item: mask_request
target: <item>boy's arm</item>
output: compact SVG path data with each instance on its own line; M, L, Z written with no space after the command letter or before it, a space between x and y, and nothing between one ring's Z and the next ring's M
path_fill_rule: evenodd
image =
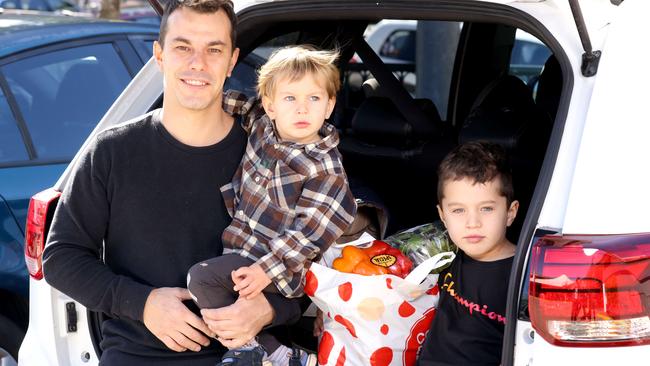
M297 273L301 272L306 262L313 259L322 251L326 250L335 240L339 238L352 222L356 213L356 203L344 175L321 174L306 181L295 208L295 218L292 224L283 232L269 242L271 252L261 258L256 262L276 284L286 283L286 271Z
M238 115L242 117L241 120L242 127L248 132L250 132L254 122L260 118L265 114L262 104L256 97L248 97L243 93L233 90L229 90L223 93L222 107L225 112L231 115Z

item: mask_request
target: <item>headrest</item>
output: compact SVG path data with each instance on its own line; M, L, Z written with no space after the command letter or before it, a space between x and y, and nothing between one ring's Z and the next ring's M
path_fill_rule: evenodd
M463 143L467 141L484 140L496 143L503 146L509 152L518 152L525 147L529 148L536 143L530 143L536 138L535 133L540 127L549 126L544 121L533 100L530 89L518 77L507 75L497 79L486 86L477 98L459 133L459 142ZM537 136L538 139L544 142L542 136Z
M412 127L390 99L382 97L369 97L364 100L359 107L352 120L351 125L355 135L362 138L364 141L377 144L385 144L396 141L403 141L409 139L412 134Z
M556 114L559 104L562 85L562 73L560 65L555 56L551 55L546 61L539 77L536 96L536 102L539 108L546 112L552 121L555 119Z

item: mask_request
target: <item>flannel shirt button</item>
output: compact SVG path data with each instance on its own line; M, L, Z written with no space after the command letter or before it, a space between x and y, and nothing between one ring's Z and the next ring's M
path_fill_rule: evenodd
M279 148L279 144L275 143L277 144L274 144L274 148L278 149Z
M244 214L243 210L239 210L238 213L239 216L244 216Z
M254 178L255 182L259 182L260 178L261 177L257 176Z

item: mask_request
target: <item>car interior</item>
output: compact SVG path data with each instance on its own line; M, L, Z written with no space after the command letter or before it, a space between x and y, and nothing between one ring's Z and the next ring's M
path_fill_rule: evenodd
M239 34L240 59L224 89L237 89L253 95L255 90L256 72L276 47L297 44L311 44L321 48L339 50L342 85L334 112L329 121L337 127L341 138L339 148L353 192L370 190L389 214L385 235L438 220L436 207L437 167L441 160L455 145L472 140L485 140L501 144L510 155L516 196L521 205L517 219L508 231L508 238L516 244L538 178L557 113L564 82L560 64L550 49L540 41L539 45L548 56L541 65L525 65L513 64L517 28L506 24L466 21L447 22L448 29L458 30L452 37L428 40L432 42L454 42L443 46L450 54L445 65L432 64L443 57L420 56L416 50L415 63L388 64L364 41L364 31L382 19L369 17L354 19L295 21L276 21L271 17L240 25ZM290 331L292 340L309 349L316 349L316 340L311 334L312 319L304 319ZM428 69L439 70L444 97L438 98L422 91L430 83L434 82L435 72L420 72ZM420 21L435 27L447 21ZM153 108L161 107L162 99Z

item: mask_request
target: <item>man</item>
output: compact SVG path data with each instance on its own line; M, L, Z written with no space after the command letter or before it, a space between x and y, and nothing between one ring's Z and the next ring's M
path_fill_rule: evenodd
M185 283L187 270L195 262L222 254L221 233L230 221L218 188L230 182L244 151L247 136L239 124L222 109L222 87L237 61L238 51L235 47L236 18L230 0L182 0L168 2L161 23L160 40L154 44L154 56L164 76L164 100L162 109L153 111L130 122L104 131L97 136L79 163L70 184L65 188L56 211L44 256L44 273L48 283L95 311L106 313L110 318L102 323L101 365L214 365L225 348L208 337L217 337L225 347L239 347L266 325L288 323L300 315L298 303L278 295L259 296L252 300L241 300L226 308L203 310L203 319L191 302Z

